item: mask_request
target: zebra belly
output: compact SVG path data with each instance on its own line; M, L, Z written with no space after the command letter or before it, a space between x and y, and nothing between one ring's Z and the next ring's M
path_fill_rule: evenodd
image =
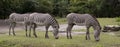
M24 22L15 22L18 24L24 24Z
M43 22L35 22L36 24L40 26L44 26L46 24Z
M75 23L76 25L81 26L85 26L85 23Z

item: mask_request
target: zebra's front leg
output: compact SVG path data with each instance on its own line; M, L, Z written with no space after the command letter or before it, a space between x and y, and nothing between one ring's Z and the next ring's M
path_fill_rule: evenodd
M9 35L11 35L11 30L12 24L10 24L9 31Z
M48 33L48 29L50 25L46 25L45 27L46 29L45 38L49 38Z
M27 25L25 25L25 27L26 37L28 37L27 32L27 28L28 30Z
M30 25L29 30L29 37L31 37L31 31L32 25Z
M90 40L90 38L89 27L87 27L86 38L86 40Z
M13 23L12 29L13 31L13 35L16 36L14 29L15 29L16 25L16 23Z
M68 24L67 31L67 39L70 39L68 38L72 39L71 31L73 26L73 24Z
M33 26L33 34L37 39L36 30L37 25L35 23Z

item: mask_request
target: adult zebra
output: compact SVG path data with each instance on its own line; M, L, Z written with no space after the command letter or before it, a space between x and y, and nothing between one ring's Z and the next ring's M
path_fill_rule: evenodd
M31 29L33 27L33 34L36 38L37 36L35 30L36 30L36 26L45 26L46 29L45 38L49 38L48 33L48 29L51 25L52 26L54 31L53 30L53 34L57 40L58 38L59 25L55 18L51 16L51 15L47 13L46 14L40 13L35 13L37 12L30 14L29 20L30 18L30 23L31 27L30 25ZM29 33L29 36L31 36L31 30ZM33 26L33 25L34 25L35 26Z
M92 16L89 14L79 14L75 13L71 13L69 14L68 14L66 18L67 18L68 23L67 32L67 38L70 39L68 38L72 39L71 32L71 30L74 25L85 26L86 26L87 30L86 35L86 40L90 39L89 30L90 27L92 26L93 27L95 32L94 31L94 36L97 42L98 41L99 41L100 38L99 38L101 30L101 27L99 23L96 18Z
M27 20L30 14L31 13L21 14L15 13L11 13L8 20L10 23L9 31L9 35L11 35L11 29L14 36L16 35L14 31L14 28L17 26L15 25L19 23L20 24L25 24L26 29L26 33L27 31L28 20ZM27 32L26 35L27 37Z

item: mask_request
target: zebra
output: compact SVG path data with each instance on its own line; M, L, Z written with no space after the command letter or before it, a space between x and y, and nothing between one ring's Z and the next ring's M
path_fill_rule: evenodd
M16 35L14 31L14 28L17 26L15 25L19 23L20 24L25 24L25 28L27 28L27 27L28 23L28 20L27 20L30 14L28 13L24 14L12 13L11 13L8 20L10 23L9 31L9 35L11 35L11 30L14 36ZM27 33L26 32L26 36L27 36ZM27 32L27 29L26 29L26 31Z
M72 39L71 31L73 26L76 25L82 26L86 26L86 31L87 29L86 36L86 40L90 40L89 28L92 26L94 30L94 37L96 41L99 41L100 40L99 35L100 37L101 27L97 19L89 14L81 14L75 13L71 13L66 16L68 22L68 26L66 30L67 32L67 37L68 39Z
M30 13L29 21L30 19L30 24L31 26L29 27L33 27L33 34L36 38L37 36L35 31L37 26L45 26L46 31L45 36L45 38L49 38L48 33L48 29L51 25L54 31L53 32L54 37L55 35L55 39L56 39L60 38L58 36L59 29L59 25L56 19L49 14L47 13L43 14L45 13L39 13L35 12L31 14ZM31 36L31 30L29 33L29 36Z

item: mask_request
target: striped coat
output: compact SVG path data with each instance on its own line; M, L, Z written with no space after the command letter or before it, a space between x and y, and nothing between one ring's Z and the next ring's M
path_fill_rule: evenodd
M66 18L67 18L68 23L67 32L67 38L72 38L71 34L71 30L74 25L85 26L86 26L87 31L86 34L86 40L89 39L90 39L89 32L89 28L92 26L95 32L94 31L94 36L97 41L99 41L99 36L101 31L101 27L99 23L96 18L92 16L89 14L79 14L75 13L71 13L69 14L68 14Z
M34 13L30 14L29 20L31 24L31 27L33 25L34 26L33 29L33 33L36 38L37 36L35 32L36 26L45 26L46 30L45 38L49 38L48 35L48 30L49 26L52 26L54 31L53 32L54 35L57 40L58 38L58 33L59 25L56 19L49 14L47 12L46 14L40 13ZM30 37L30 34L29 35Z

